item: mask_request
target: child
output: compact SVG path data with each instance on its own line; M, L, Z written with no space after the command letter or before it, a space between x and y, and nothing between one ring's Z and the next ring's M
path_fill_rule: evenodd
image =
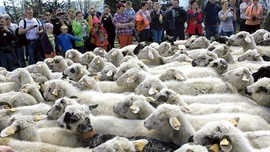
M71 40L79 41L83 41L84 40L77 37L73 36L72 35L68 33L68 27L66 25L62 25L61 28L60 27L62 33L58 36L59 46L60 51L61 49L62 55L63 56L65 57L65 54L67 50L72 49L72 44Z
M107 39L108 37L107 33L105 29L101 24L100 20L99 19L95 17L92 22L93 22L93 24L90 30L90 32L92 36L95 40L95 44L97 47L101 47L105 50L107 51L108 49L108 45L109 43ZM93 44L93 41L92 42Z
M57 38L55 34L53 34L53 28L54 28L53 24L49 23L45 23L44 27L46 31L46 33L44 33L41 37L41 45L45 55L45 58L54 58L52 57L56 56L56 51L58 51L58 42Z

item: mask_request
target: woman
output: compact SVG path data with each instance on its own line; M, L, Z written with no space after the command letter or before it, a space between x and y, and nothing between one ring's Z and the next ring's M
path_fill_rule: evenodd
M108 37L107 33L105 29L101 24L99 19L96 17L94 18L93 18L92 22L93 24L90 30L91 35L92 35L94 39L95 37L95 43L96 41L95 45L98 47L102 47L105 51L108 51L108 45L109 43L107 39Z
M117 34L120 47L120 48L124 48L122 47L132 44L132 38L133 40L132 31L132 27L134 27L134 23L129 21L127 15L124 13L125 9L125 5L122 3L118 3L117 6L117 12L115 14L113 19Z
M151 12L150 17L152 18L151 25L151 30L154 38L154 42L160 43L161 41L161 40L163 33L163 12L160 8L160 4L157 2L155 2L154 5L154 10Z
M113 18L110 12L109 6L104 6L104 10L100 18L101 20L101 22L103 26L106 30L107 31L109 44L107 49L105 50L110 50L110 49L114 48L115 34L115 27L113 23Z
M222 9L221 10L218 14L219 20L220 18L219 34L222 36L228 36L228 37L232 35L233 33L234 35L234 30L233 21L236 21L236 11L232 8L228 8L228 1L226 0L222 0L220 4L221 4Z
M139 33L139 42L142 42L147 41L148 43L150 36L150 25L151 19L149 11L147 10L148 6L148 3L146 1L142 1L141 4L141 9L136 13L136 17L135 22L136 20L136 26L137 26L136 28ZM139 28L138 29L138 25L143 25Z
M44 52L45 56L45 58L52 58L56 56L56 52L59 52L58 47L59 49L58 44L58 40L55 34L53 34L53 28L54 28L53 24L49 23L45 23L44 27L46 31L46 33L44 33L41 37L41 42L42 48Z
M191 0L190 2L190 6L191 6L188 10L187 12L188 16L188 26L186 32L186 34L187 32L190 38L192 35L196 35L201 36L202 34L202 24L201 24L203 21L203 15L200 8L198 8L197 1L195 0Z
M250 34L255 32L256 30L260 29L260 19L262 18L263 14L263 9L262 7L258 5L259 1L260 0L253 0L251 5L248 7L247 8L245 14L246 19L245 26L245 31L249 32Z

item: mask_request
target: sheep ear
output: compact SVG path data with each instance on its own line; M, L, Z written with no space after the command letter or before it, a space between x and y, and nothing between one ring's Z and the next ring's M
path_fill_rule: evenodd
M230 142L225 138L220 142L220 145L221 149L225 152L230 152L232 148L232 146Z
M2 137L6 137L10 135L15 134L15 133L17 129L17 127L12 125L8 127L1 131L1 135L0 136Z
M183 106L182 105L181 110L182 112L187 113L192 112L192 109L187 105Z
M247 43L251 43L251 35L246 35L245 40Z
M153 95L159 92L158 90L152 87L151 87L148 92L150 95Z
M112 56L116 56L117 55L117 51L114 51L112 54Z
M242 78L243 81L249 81L249 76L245 71Z
M148 97L146 97L146 99L148 102L152 102L156 100L152 97L150 96Z
M219 146L216 144L212 145L209 147L209 151L210 150L214 152L219 152Z
M137 106L133 105L129 107L135 115L136 114L140 111L140 108Z
M228 121L230 122L236 127L238 125L240 118L238 117L236 118L234 118Z
M134 75L132 76L127 78L127 83L131 83L135 82L136 78L136 75Z
M92 89L93 88L91 83L85 79L84 78L84 82L85 86L89 88L90 89Z
M143 151L145 146L148 142L148 140L144 139L138 139L140 140L130 141L132 142L134 146L137 151Z
M44 119L47 118L47 115L34 115L32 119L35 121L39 121Z
M179 130L181 125L181 124L177 118L175 117L171 117L169 120L169 122L172 128L176 130Z
M109 70L106 74L107 77L108 75L108 77L113 75L113 70Z
M186 79L181 75L182 74L177 73L175 75L176 80L182 81Z
M89 109L90 111L98 107L98 104L93 105L89 106Z
M148 56L150 59L154 59L154 56L153 51L149 51L148 49Z
M58 95L58 90L56 89L54 89L52 93L55 97L58 97L59 93Z
M73 115L69 117L70 119L76 121L80 120L80 119L77 115L73 114Z

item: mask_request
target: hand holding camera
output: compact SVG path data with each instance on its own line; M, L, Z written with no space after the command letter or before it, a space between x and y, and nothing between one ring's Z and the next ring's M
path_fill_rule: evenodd
M254 21L258 18L255 16L253 16L251 17L252 21Z
M234 11L234 8L230 8L230 11Z

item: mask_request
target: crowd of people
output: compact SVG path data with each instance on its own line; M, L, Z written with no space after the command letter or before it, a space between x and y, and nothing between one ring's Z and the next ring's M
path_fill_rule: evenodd
M205 36L208 39L219 36L229 36L236 33L237 30L243 31L244 30L252 33L259 29L263 18L263 9L259 4L259 0L245 0L240 4L239 8L235 7L236 0L221 0L219 3L214 0L208 0L205 4L204 8L199 8L197 0L190 0L187 10L179 6L179 0L173 0L165 9L161 9L161 5L157 2L152 2L152 0L141 1L139 10L134 10L132 6L132 2L120 3L116 4L117 12L113 15L110 11L110 6L104 6L102 13L96 10L94 6L91 6L88 12L84 13L80 11L69 10L65 12L60 9L51 9L40 15L36 18L33 15L34 13L32 8L26 8L23 19L17 24L11 22L11 18L8 14L0 15L0 65L10 71L18 67L25 67L28 59L28 66L46 58L51 58L57 55L65 56L67 49L75 48L82 53L93 50L96 47L101 47L108 51L115 46L115 40L117 39L120 48L138 42L148 41L160 43L163 37L166 35L172 36L174 40L183 40L188 38L193 35ZM270 13L268 10L264 23L264 28L270 31Z

